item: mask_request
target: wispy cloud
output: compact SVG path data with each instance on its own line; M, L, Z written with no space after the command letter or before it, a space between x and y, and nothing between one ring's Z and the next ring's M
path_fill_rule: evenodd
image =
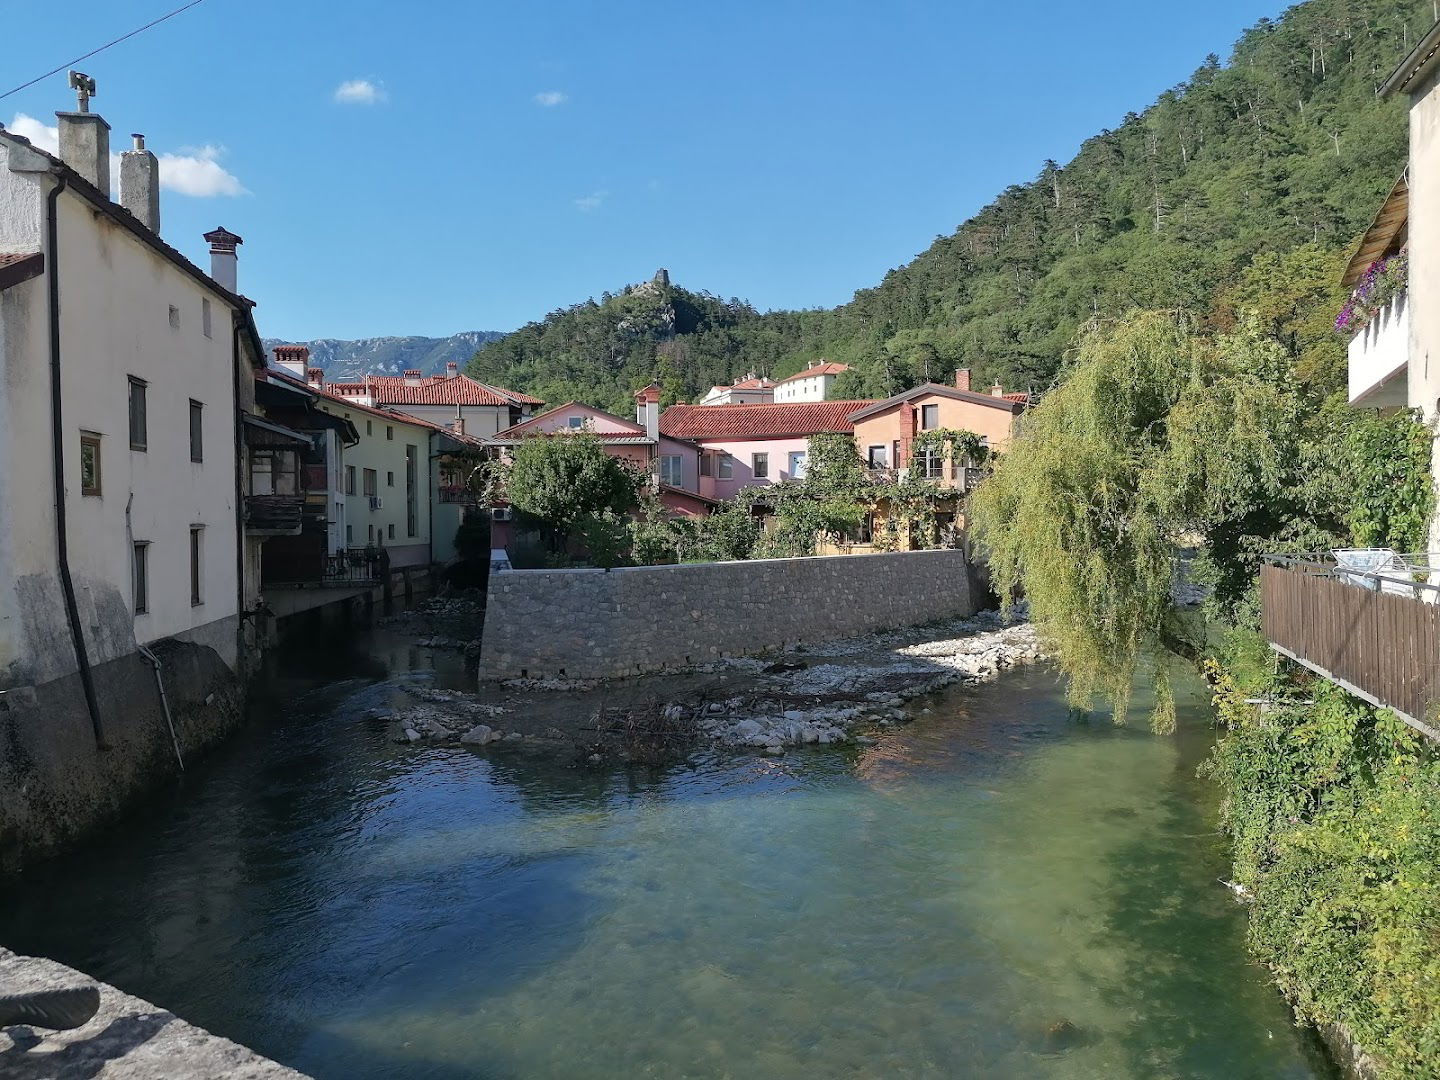
M185 147L178 153L163 153L158 155L161 188L192 197L241 196L249 193L237 178L218 162L224 153L223 147L207 145L196 148ZM28 139L37 146L53 154L59 153L58 129L22 113L17 113L9 126L9 130ZM118 176L118 155L112 154L111 170L112 178Z
M543 107L555 107L565 103L570 99L565 92L557 90L551 90L536 93L533 99L536 104Z
M602 190L574 199L574 205L582 212L591 212L597 209L609 197L609 192Z
M389 97L382 84L366 79L356 79L342 82L333 93L333 98L336 103L351 105L373 105L385 102Z

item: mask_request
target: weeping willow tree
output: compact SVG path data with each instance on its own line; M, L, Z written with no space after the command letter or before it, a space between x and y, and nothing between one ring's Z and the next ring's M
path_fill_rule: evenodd
M1202 576L1213 586L1220 613L1233 619L1245 607L1261 552L1340 539L1346 507L1324 501L1334 488L1316 480L1337 474L1334 432L1325 432L1311 390L1294 376L1292 358L1252 322L1219 339L1200 336L1181 315L1145 311L1087 331L1066 379L1028 414L1020 432L973 499L973 524L1002 597L1023 587L1035 625L1059 659L1074 703L1087 708L1103 696L1123 718L1138 665L1149 656L1157 703L1151 722L1158 731L1174 728L1174 705L1163 652L1192 652L1178 624L1171 597L1179 547L1199 543Z

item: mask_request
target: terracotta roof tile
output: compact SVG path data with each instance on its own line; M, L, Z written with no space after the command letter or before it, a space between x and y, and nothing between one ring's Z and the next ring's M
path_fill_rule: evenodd
M828 375L837 375L850 369L847 364L825 361L814 366L802 370L777 382L784 383L794 380L813 376Z
M675 405L665 410L660 419L661 432L670 437L686 439L755 438L773 438L810 435L822 432L852 432L853 428L849 415L875 403L868 400L843 400L837 401L716 405Z
M543 404L542 400L510 390L481 383L465 375L453 377L433 376L422 380L418 386L409 385L404 377L388 376L368 376L365 380L327 383L325 389L343 396L364 394L369 389L378 404L480 405L484 406L537 405Z

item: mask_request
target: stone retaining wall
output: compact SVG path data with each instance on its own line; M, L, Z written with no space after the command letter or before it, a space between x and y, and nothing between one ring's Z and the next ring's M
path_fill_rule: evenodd
M590 570L502 572L491 576L479 671L481 678L613 678L703 665L727 656L754 655L791 646L972 614L977 608L972 566L965 551L943 550L900 553Z

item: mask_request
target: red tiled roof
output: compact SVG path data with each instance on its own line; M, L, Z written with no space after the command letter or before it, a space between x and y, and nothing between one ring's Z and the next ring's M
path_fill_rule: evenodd
M453 428L380 406L365 406L331 390L329 386L315 387L283 370L268 368L261 372L256 372L257 380L268 379L306 390L320 398L342 407L382 418L392 423L406 424L422 428L443 432L462 442L482 446L483 440L471 435L458 433Z
M806 436L823 432L852 432L853 428L849 415L875 403L868 400L836 401L715 405L675 405L665 410L660 419L660 429L664 435L681 439L762 438Z
M343 395L360 395L370 391L378 404L478 405L486 406L541 405L541 400L527 395L482 383L464 375L449 378L437 375L422 380L418 386L408 384L404 377L371 375L360 381L327 383L325 389Z
M1025 392L1009 392L1002 395L1007 400L1023 403L1029 402L1029 394Z
M779 380L779 384L794 380L812 376L829 375L837 375L848 370L848 365L835 362L826 361Z

